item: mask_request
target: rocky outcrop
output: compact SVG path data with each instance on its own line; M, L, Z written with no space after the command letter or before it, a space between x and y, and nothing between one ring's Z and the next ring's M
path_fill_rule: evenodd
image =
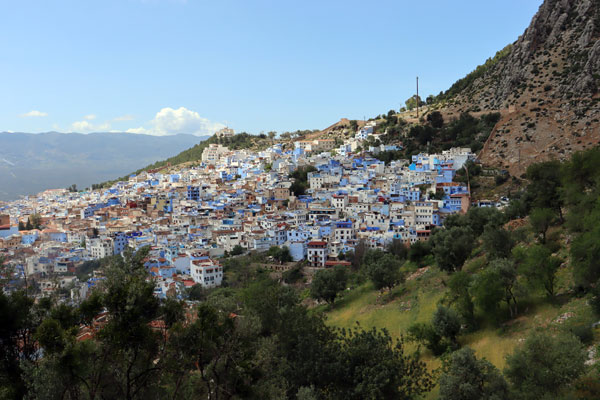
M531 24L503 56L486 66L486 71L448 101L448 108L459 111L501 110L504 116L495 128L480 156L483 161L493 165L508 167L513 174L521 174L532 161L553 158L567 158L572 152L596 145L600 138L600 0L546 0L533 18Z

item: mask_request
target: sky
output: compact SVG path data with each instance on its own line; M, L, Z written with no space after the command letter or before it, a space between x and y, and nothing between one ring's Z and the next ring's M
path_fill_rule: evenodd
M418 75L420 97L441 92L522 34L543 0L419 0L415 1L239 0L87 0L61 1L0 0L0 131L29 132L68 132L123 131L161 135L180 133L207 135L224 126L252 133L325 128L341 118L364 119L401 107L406 99L415 93L415 79Z

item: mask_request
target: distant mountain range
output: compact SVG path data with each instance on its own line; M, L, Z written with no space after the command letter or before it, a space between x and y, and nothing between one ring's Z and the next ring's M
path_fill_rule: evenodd
M89 134L52 132L36 134L0 132L0 200L13 200L21 195L34 194L50 188L65 188L73 184L81 189L117 176L122 176L144 166L178 153L208 138L184 134L169 136L158 136L124 133L93 133Z

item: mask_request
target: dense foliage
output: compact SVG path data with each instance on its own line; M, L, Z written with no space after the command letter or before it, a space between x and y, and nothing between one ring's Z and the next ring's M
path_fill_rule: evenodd
M403 149L399 151L384 151L373 156L385 162L400 159L409 159L413 155L423 152L439 152L454 147L461 146L470 147L474 153L479 151L489 136L493 128L500 118L500 113L491 113L485 114L478 118L468 113L463 113L457 118L445 120L441 113L437 111L433 111L427 115L425 120L418 124L410 124L395 115L383 115L376 128L377 132L386 134L381 137L382 143L387 144L401 142ZM377 145L378 143L367 140L366 146Z
M311 165L299 167L290 174L290 178L294 178L290 189L295 196L303 195L308 187L308 173L317 171L317 169Z
M218 289L206 294L194 295L202 301L191 309L175 299L158 300L154 295L154 284L147 280L142 261L146 253L141 251L134 255L128 252L123 259L114 258L106 269L106 279L101 290L77 307L54 303L48 298L37 304L20 292L8 296L0 294L0 312L3 322L0 332L2 398L69 399L121 398L126 399L193 398L225 399L240 398L295 398L300 395L323 399L412 398L431 389L433 382L423 363L405 351L402 341L394 341L386 331L355 329L342 331L327 327L319 315L310 313L302 306L295 291L263 276L238 289ZM80 324L89 324L103 308L109 316L88 340L77 340Z

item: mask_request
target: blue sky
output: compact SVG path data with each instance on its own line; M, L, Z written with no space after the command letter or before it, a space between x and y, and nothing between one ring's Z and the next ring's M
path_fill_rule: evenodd
M414 92L415 77L419 75L421 96L439 93L512 41L525 30L543 0L297 1L288 0L270 1L119 0L33 1L2 1L0 40L0 131L43 132L53 130L64 132L127 131L161 135L182 132L204 135L226 124L238 131L259 132L323 128L343 117L361 119L399 108Z

